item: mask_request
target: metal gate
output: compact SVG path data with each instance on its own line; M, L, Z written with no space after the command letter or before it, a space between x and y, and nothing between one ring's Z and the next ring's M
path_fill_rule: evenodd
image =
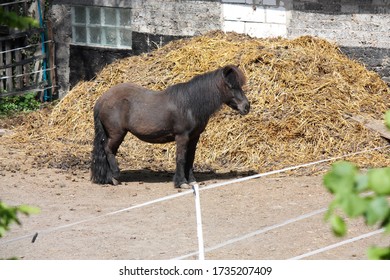
M28 15L28 8L35 10L39 15L40 25L41 27L22 32L14 30L4 26L0 26L0 98L34 92L38 92L39 99L42 101L47 101L51 100L55 86L54 55L54 42L50 40L51 32L44 22L41 9L40 0L34 1L35 5L28 7L26 0L5 3L0 5L5 11L13 11L20 15Z

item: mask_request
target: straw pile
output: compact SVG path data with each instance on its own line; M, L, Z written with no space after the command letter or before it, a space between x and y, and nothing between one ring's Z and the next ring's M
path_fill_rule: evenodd
M119 60L104 68L94 80L79 83L55 107L49 116L35 116L35 120L27 122L5 141L7 145L23 146L29 154L35 156L37 162L57 167L88 166L93 136L93 125L92 110L95 100L105 91L113 85L124 82L132 82L158 91L172 84L188 80L195 75L229 64L240 65L247 77L248 82L245 88L248 98L251 102L251 112L243 117L226 107L212 118L198 145L195 165L197 170L233 171L249 171L262 172L379 146L386 144L379 135L346 118L347 114L363 116L367 118L381 119L389 106L389 88L377 75L340 53L337 46L321 39L305 36L293 40L281 39L256 39L233 33L212 32L202 36L172 42L151 53ZM175 144L155 145L143 143L129 133L119 149L118 160L122 169L134 169L175 170ZM362 167L390 165L390 160L386 153L377 152L351 158Z

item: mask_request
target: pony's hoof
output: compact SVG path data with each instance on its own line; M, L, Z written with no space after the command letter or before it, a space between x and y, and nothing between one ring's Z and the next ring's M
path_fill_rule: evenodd
M191 186L189 184L185 183L181 184L179 188L182 189L191 189Z
M120 181L114 178L112 178L112 184L116 186L116 185L120 185L122 183Z
M188 184L191 186L196 186L194 185L199 184L195 181L191 182Z

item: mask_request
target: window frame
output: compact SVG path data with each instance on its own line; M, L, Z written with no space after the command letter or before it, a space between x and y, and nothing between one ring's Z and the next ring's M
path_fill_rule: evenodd
M131 9L129 8L110 7L102 6L89 6L75 5L71 7L71 16L72 38L72 42L74 45L78 45L95 47L119 49L132 49L132 39L131 16ZM110 9L115 11L115 24L110 24L106 23L106 10ZM99 9L100 17L100 23L91 23L91 9L95 9L97 8ZM100 32L99 34L100 38L100 43L92 42L91 37L91 29L98 28ZM76 22L76 8L84 8L84 22ZM107 33L110 29L115 31L115 44L107 43ZM126 22L129 24L121 25L121 11L123 12L125 9L130 17L130 19ZM85 40L77 40L77 28L85 28ZM123 39L121 36L121 32L129 32L128 37L129 38L125 44L123 43Z

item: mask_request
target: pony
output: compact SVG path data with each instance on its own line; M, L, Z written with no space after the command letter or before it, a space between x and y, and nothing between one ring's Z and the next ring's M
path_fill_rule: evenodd
M159 143L176 142L176 168L173 180L175 188L189 188L196 183L193 170L193 166L197 144L201 134L205 129L211 116L221 108L224 103L244 116L250 112L250 104L242 88L246 81L245 75L237 66L228 65L209 72L198 75L186 82L176 84L168 87L162 91L153 91L131 83L124 83L116 85L106 91L96 102L93 109L95 134L93 144L91 167L91 181L98 184L119 184L120 170L115 157L119 147L128 131L141 140L151 143Z

